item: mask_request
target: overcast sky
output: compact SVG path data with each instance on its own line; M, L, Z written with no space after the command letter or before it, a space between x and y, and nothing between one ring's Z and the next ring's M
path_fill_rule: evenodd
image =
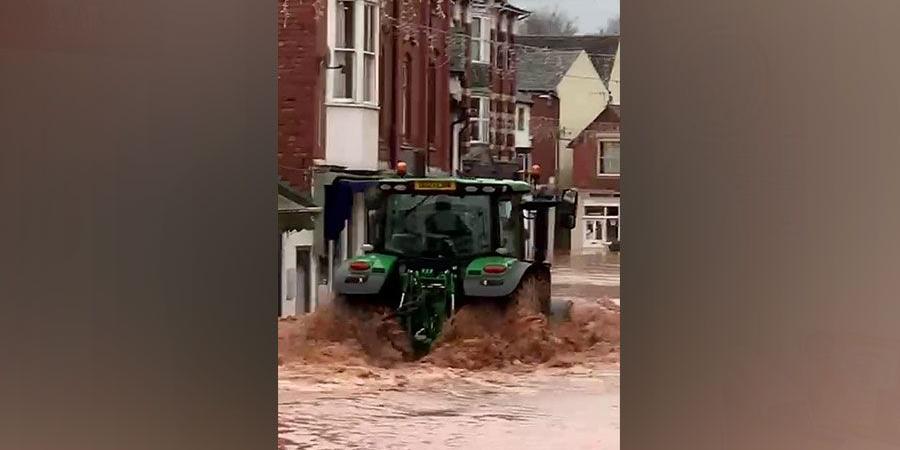
M577 20L577 24L579 29L579 33L592 33L605 26L608 19L619 15L619 0L526 0L510 0L511 4L530 10L536 10L546 6L551 8L555 5L558 5L559 10L564 11Z

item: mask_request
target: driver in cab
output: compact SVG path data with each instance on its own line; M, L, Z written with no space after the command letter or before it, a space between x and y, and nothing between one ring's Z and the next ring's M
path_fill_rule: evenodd
M453 211L451 203L445 199L440 199L435 202L435 211L431 216L426 219L426 227L429 233L443 235L453 238L470 235L471 231L458 214Z

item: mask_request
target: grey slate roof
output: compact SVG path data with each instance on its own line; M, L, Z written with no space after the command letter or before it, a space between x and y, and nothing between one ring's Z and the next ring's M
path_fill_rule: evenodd
M559 50L584 50L590 58L595 68L605 83L608 83L620 40L619 36L580 35L570 36L523 35L516 35L516 43L527 46Z
M527 51L520 51L517 60L517 88L521 91L538 91L545 92L554 91L559 83L581 52L581 50L571 51Z

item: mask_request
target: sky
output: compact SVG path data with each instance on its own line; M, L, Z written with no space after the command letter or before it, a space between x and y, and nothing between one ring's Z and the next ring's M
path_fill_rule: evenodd
M552 8L554 5L558 5L559 10L564 11L570 16L576 18L579 31L579 33L592 33L605 26L608 19L619 15L619 0L510 0L511 4L530 10L536 10L546 6Z

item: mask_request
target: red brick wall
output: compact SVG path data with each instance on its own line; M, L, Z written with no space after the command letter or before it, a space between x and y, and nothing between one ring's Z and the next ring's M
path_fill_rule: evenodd
M494 117L491 126L495 133L495 137L493 141L495 155L501 160L509 160L514 157L515 143L515 134L514 122L516 102L516 75L514 67L514 53L505 50L514 44L514 34L502 31L501 22L505 23L513 16L509 12L498 14L499 20L493 22L494 28L491 32L492 45L491 72L491 90L493 95L492 110ZM498 49L501 53L498 58Z
M388 0L383 5L385 14L394 17L402 17L404 21L415 23L417 27L407 25L400 30L393 21L382 19L380 79L379 159L393 165L396 161L400 145L409 146L428 152L428 165L446 170L450 170L449 65L447 59L447 42L441 32L429 32L430 29L448 30L449 24L449 2L435 2L431 0L410 0L401 10L399 2ZM408 56L411 63L410 77L411 113L412 121L411 128L405 137L401 135L402 118L400 104L403 100L400 76L402 65ZM443 18L435 9L439 3L444 9Z
M556 173L556 154L558 138L559 108L559 100L554 95L547 98L540 98L540 94L533 94L529 126L532 137L532 163L540 165L542 169L541 182L545 182Z
M605 176L601 177L597 175L597 159L599 148L599 133L618 135L620 130L618 121L614 123L595 121L571 144L573 150L573 184L576 188L606 190L620 192L620 177Z
M324 69L326 49L326 21L323 1L318 9L314 3L289 0L275 3L279 9L278 36L278 172L280 177L286 180L295 188L302 192L308 191L310 187L310 167L315 159L324 158Z

